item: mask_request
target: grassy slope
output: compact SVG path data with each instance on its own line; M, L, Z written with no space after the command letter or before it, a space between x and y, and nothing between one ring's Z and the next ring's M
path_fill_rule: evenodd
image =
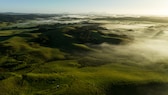
M107 35L103 35L97 32L91 30L97 30L92 28L84 31L90 31L86 33L88 34L83 34L83 30L78 33L78 31L84 28L79 28L79 30L74 30L79 27L73 27L72 26L66 30L58 29L45 30L31 31L27 31L21 30L13 32L13 30L1 31L1 47L0 70L0 89L1 95L65 95L146 95L150 94L163 95L167 95L164 88L167 88L168 76L167 71L156 71L155 68L144 68L139 66L133 65L126 65L118 63L113 63L103 62L103 64L99 64L100 60L92 58L88 58L80 56L75 55L74 51L82 53L91 51L98 52L94 48L90 47L85 43L99 44L97 43L112 41L113 44L117 44L116 43L113 38ZM128 38L118 37L116 39L122 39L121 41ZM92 36L98 38L96 39L92 39ZM143 89L149 89L150 92L145 90ZM86 38L88 39L83 39L83 35ZM98 66L94 66L97 62ZM159 91L157 93L153 90ZM3 38L5 35L6 39ZM143 92L140 91L143 90Z

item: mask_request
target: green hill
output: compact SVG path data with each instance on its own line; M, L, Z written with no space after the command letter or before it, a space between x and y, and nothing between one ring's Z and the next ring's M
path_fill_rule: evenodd
M122 45L131 43L134 39L126 35L121 35L112 33L108 34L102 31L108 30L102 27L97 23L89 23L83 22L85 23L63 24L53 24L37 25L33 27L27 28L22 28L14 27L7 29L7 28L0 30L0 95L167 95L168 80L167 65L163 63L156 66L162 66L166 69L163 70L157 69L153 66L146 67L141 65L133 64L126 60L125 63L115 63L116 61L111 61L101 58L90 55L90 53L100 54L102 53L100 45L106 43L113 45Z

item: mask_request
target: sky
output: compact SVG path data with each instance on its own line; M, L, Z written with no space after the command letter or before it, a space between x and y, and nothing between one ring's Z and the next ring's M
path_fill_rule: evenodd
M29 13L101 13L120 14L138 14L157 15L168 15L168 0L0 0L0 12L10 12Z

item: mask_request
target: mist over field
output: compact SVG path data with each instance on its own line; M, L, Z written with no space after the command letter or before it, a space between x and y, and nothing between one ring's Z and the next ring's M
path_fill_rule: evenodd
M25 95L100 95L167 95L168 91L168 62L168 22L167 17L146 16L108 15L104 15L92 14L88 15L84 14L54 14L50 15L46 14L0 14L0 81L0 92L4 95L13 95L14 92L18 95L24 94Z
M0 95L168 95L168 5L168 0L0 0Z
M104 21L102 26L109 30L103 31L106 33L115 33L121 35L126 35L131 38L131 41L129 43L120 45L112 45L107 43L103 43L100 45L99 45L101 52L99 53L93 53L92 56L94 56L94 55L99 58L100 58L114 62L121 62L123 63L127 61L127 60L131 62L132 63L140 65L147 65L151 64L152 65L158 63L163 63L167 65L168 53L168 49L167 51L168 45L168 39L167 41L168 33L168 27L167 29L168 24L164 23L153 23L149 22L123 21L124 22L120 21Z

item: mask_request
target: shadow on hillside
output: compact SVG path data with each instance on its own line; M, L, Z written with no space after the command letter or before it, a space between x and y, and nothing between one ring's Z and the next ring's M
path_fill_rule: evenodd
M141 84L121 84L123 83L119 84L121 83L117 84L113 84L105 91L107 92L106 95L167 95L168 91L167 88L168 90L168 83L163 83L151 82L153 83Z
M79 26L71 25L56 25L40 26L38 30L31 32L41 33L41 35L37 38L32 41L34 41L44 46L55 48L59 48L60 50L67 51L86 50L83 48L79 47L73 44L79 44L88 46L91 45L100 44L105 42L108 43L117 45L122 43L126 41L126 39L130 39L125 35L109 34L105 34L101 31L105 30L104 28L100 27L98 26L100 25L93 24L89 24L91 25L82 26L82 24L79 28Z

